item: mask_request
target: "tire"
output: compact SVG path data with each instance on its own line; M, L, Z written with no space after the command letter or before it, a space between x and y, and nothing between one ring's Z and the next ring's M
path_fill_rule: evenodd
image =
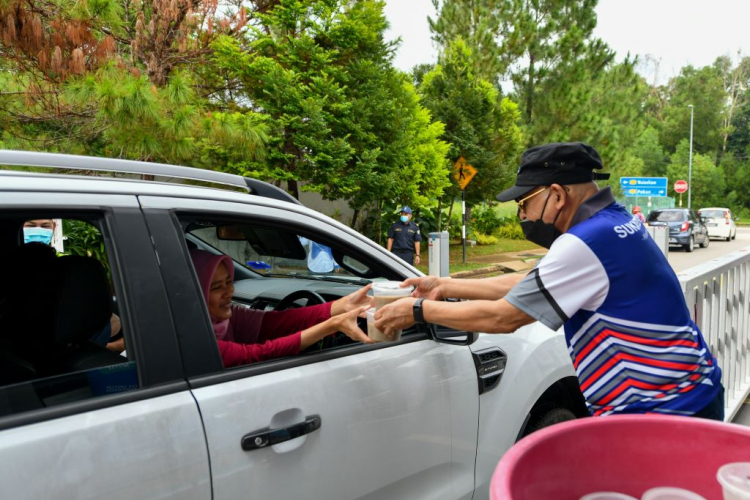
M730 233L729 237L728 235L726 239L727 242L731 241L732 237Z
M576 419L575 413L567 408L561 407L553 407L533 420L529 422L523 434L524 437L536 431L555 424Z
M706 236L704 242L700 244L701 248L706 248L709 246L710 240L708 236Z
M686 252L692 252L694 249L694 237L691 235L689 238L688 242L684 247Z
M735 231L731 237L732 240L736 239L736 229Z

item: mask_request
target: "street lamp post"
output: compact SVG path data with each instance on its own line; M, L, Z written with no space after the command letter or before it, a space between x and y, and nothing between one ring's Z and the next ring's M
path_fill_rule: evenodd
M694 106L691 104L687 106L691 109L690 130L690 136L689 159L688 187L688 209L692 208L691 207L692 177L692 162L693 140L693 124Z

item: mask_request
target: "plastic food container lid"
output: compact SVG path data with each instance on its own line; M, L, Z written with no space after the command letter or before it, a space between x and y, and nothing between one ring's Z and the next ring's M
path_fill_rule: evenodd
M706 500L703 496L685 489L673 487L658 487L647 490L643 495L641 500Z
M373 295L378 296L409 296L415 288L413 286L401 287L401 282L395 281L386 281L382 282L373 282Z
M638 500L638 499L629 495L624 494L615 492L610 492L604 491L602 492L596 492L590 493L580 498L580 500Z
M736 462L723 465L717 472L717 479L725 490L732 493L735 497L743 499L750 499L750 462Z

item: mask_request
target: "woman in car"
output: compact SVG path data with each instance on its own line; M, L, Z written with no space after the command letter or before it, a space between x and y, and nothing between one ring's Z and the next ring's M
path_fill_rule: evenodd
M357 325L357 318L373 305L373 299L367 295L371 284L347 296L332 302L290 310L267 312L232 303L234 271L233 261L226 255L216 255L205 251L192 249L190 253L207 306L223 363L226 368L296 354L327 336L340 331L353 340L365 343L372 342Z

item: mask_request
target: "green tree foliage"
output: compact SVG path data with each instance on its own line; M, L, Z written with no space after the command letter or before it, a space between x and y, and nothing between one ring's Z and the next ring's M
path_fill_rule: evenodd
M631 150L633 155L641 160L643 163L642 175L654 177L661 177L666 176L666 171L669 160L660 144L658 132L654 127L647 127L636 139Z
M473 71L474 65L471 49L460 39L456 39L446 49L435 68L424 77L420 90L423 104L430 110L435 118L446 125L442 139L451 144L449 156L452 163L462 155L478 172L466 190L468 204L473 204L492 199L506 185L512 181L523 144L523 136L520 126L520 116L516 104L507 98L502 98L498 90L489 82L477 76ZM451 200L459 194L458 185L454 184L448 195Z
M433 40L442 47L449 47L455 39L461 38L474 55L472 59L472 65L473 73L479 77L490 82L494 85L499 85L501 76L506 72L507 62L498 40L498 35L501 28L501 18L498 14L498 0L431 0L438 14L435 19L428 18Z
M667 104L661 112L660 137L662 145L669 154L674 153L681 141L689 137L691 113L688 105L694 105L694 132L693 147L696 151L716 157L723 144L722 123L727 98L721 74L716 66L708 66L701 68L686 66L681 70L680 74L669 82L667 91L668 95Z
M0 82L0 122L15 147L142 159L156 161L201 163L196 158L210 158L209 146L243 147L247 157L256 159L262 156L265 130L262 123L213 110L189 71L206 60L209 43L220 34L231 36L242 30L247 21L245 8L223 9L219 15L217 2L192 0L133 2L122 0L62 0L52 5L36 0L7 0L0 4L0 58L4 72Z
M232 165L238 171L277 181L287 181L294 195L298 196L298 181L304 182L304 189L316 191L328 199L346 198L356 210L381 201L409 202L417 206L432 206L447 184L444 156L448 146L438 139L443 126L431 122L430 115L420 106L412 84L390 65L393 47L382 39L386 26L382 2L341 0L280 0L264 12L256 14L257 22L242 41L225 36L214 44L216 66L233 81L236 110L245 113L260 110L268 119L269 133L268 156L265 162L243 162Z
M725 206L726 202L724 195L726 188L724 173L721 168L717 168L709 155L699 154L694 153L692 164L691 204L693 208L698 209L709 206ZM667 168L667 174L671 184L678 180L688 180L689 166L689 140L683 139L677 146L675 151L671 156L671 161ZM683 206L687 206L687 192L683 196ZM679 200L679 194L673 193L675 200Z

